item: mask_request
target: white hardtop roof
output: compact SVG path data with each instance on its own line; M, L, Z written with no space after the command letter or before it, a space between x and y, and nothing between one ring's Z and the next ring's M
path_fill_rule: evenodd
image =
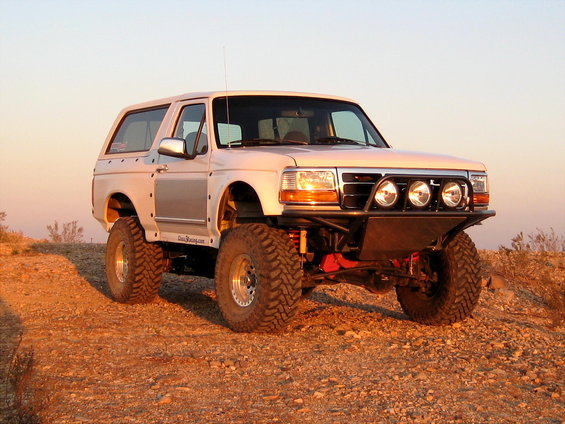
M225 97L227 92L228 97L231 96L257 95L262 96L293 96L319 98L343 101L356 103L355 101L347 98L323 94L322 94L282 91L259 91L243 90L241 91L222 91L200 92L192 92L166 98L158 99L133 105L132 105L124 109L124 111L129 110L147 108L182 101L194 99L207 98L212 99L218 97Z

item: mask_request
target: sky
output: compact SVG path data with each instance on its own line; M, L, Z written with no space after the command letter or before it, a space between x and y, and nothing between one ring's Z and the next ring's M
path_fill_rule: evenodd
M164 0L62 1L0 0L0 210L7 213L6 225L33 238L47 238L47 224L77 220L84 227L85 241L103 242L108 236L91 214L91 181L94 164L107 134L118 112L127 105L194 91L224 90L226 78L230 90L248 89L298 91L332 94L357 100L393 148L448 154L484 162L489 170L491 205L498 215L469 230L479 248L495 249L500 245L509 245L513 235L551 229L565 235L565 1L461 1L293 1L182 1ZM224 52L227 72L224 76Z

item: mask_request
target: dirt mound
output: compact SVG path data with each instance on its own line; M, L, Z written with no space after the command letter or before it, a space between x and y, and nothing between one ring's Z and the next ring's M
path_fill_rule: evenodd
M24 405L38 405L38 415L45 423L173 423L190 422L271 423L436 422L487 423L534 422L560 423L565 413L563 400L564 336L562 328L552 326L538 298L510 283L503 289L485 289L472 319L446 327L426 327L407 320L397 304L394 293L378 297L357 287L343 285L320 288L300 304L300 311L288 331L280 334L237 334L226 328L216 305L212 279L166 275L156 303L128 306L109 300L103 268L104 245L62 245L45 244L33 246L28 253L0 257L0 307L2 311L0 349L3 370L21 335L20 352L33 351L35 363ZM0 410L6 420L15 412L6 408Z
M34 244L46 242L43 240L37 240L27 237L20 233L11 231L1 233L0 244L0 256L15 255L23 253L27 253L31 252L31 246Z

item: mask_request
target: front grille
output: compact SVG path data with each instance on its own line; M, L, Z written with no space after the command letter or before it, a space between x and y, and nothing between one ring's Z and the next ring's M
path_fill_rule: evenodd
M461 175L424 175L419 172L414 175L368 172L340 172L341 184L341 208L349 210L361 210L367 207L368 202L375 186L384 179L391 180L397 185L399 192L398 200L392 208L380 208L372 198L367 209L374 210L419 211L468 210L472 198L471 185L467 178ZM428 205L422 208L415 207L408 201L407 190L412 181L423 181L431 187L432 199ZM455 208L447 208L441 199L441 191L444 184L449 181L455 181L461 186L463 193L463 201Z
M346 209L362 209L365 205L375 184L383 175L376 173L342 173L342 207Z

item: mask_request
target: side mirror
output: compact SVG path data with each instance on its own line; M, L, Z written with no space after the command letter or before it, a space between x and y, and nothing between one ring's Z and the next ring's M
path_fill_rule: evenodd
M196 147L194 139L187 141L181 138L164 138L160 141L158 149L158 153L163 155L187 159L193 159L196 155L195 149Z

